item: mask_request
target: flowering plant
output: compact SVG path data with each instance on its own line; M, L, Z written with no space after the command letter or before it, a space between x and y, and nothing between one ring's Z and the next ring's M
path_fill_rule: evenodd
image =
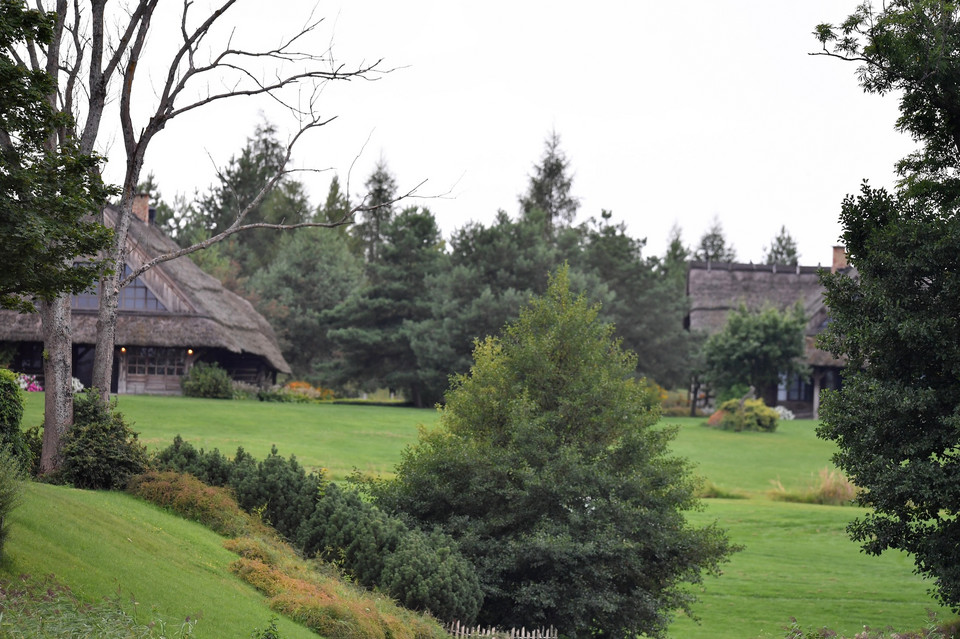
M36 375L29 375L21 373L17 373L17 381L20 389L29 392L38 392L43 391L42 386L37 382Z

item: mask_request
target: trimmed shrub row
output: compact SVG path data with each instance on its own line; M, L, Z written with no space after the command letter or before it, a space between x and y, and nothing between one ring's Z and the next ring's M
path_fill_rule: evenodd
M354 492L325 482L321 476L306 472L293 456L288 459L281 458L274 446L267 458L259 463L241 448L231 461L216 450L209 452L198 450L178 436L172 445L158 454L158 467L191 474L206 484L230 487L243 510L259 515L285 537L293 541L306 556L314 556L335 563L365 587L379 588L408 608L427 611L441 619L471 623L479 611L482 595L478 578L472 565L462 556L451 538L437 531L428 534L412 528L365 502Z

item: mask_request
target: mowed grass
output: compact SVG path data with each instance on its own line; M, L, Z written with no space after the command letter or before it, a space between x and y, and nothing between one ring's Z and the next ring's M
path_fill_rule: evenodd
M716 521L746 550L733 556L720 578L708 578L695 611L702 623L680 617L670 629L673 639L782 637L793 616L807 629L827 626L851 636L868 624L871 628L920 629L927 623L927 610L936 610L942 619L952 617L927 594L929 584L912 574L913 560L901 554L867 557L845 536L845 524L864 511L851 507L819 506L771 501L768 494L778 480L787 490L801 490L815 483L819 471L829 465L834 446L816 438L814 421L783 422L775 433L736 433L704 428L702 419L672 418L662 421L679 429L672 450L691 461L697 474L721 488L748 498L737 500L705 500L705 510L689 515L696 524ZM121 396L120 408L131 418L144 441L153 448L165 447L177 433L196 445L231 455L238 445L262 458L274 443L283 455L295 454L307 467L326 467L334 480L343 479L356 468L364 472L389 474L405 447L416 442L418 425L434 426L437 411L377 406L268 404L252 402ZM42 394L28 394L26 425L42 421Z
M164 619L170 629L177 629L187 616L200 619L194 633L197 638L248 637L254 629L266 627L272 614L263 596L229 572L227 566L238 557L223 547L223 538L200 525L172 515L124 493L84 491L31 483L26 486L23 504L11 514L11 533L4 547L4 560L0 568L9 578L25 574L44 576L52 574L84 601L95 602L119 595L128 614L135 610L142 624ZM306 639L317 635L290 620L281 619L277 623L283 637Z
M195 398L122 395L118 397L118 407L140 434L141 441L153 451L170 445L178 434L198 448L209 450L216 448L231 458L240 446L257 458L264 458L275 444L280 455L287 457L294 454L300 463L311 470L325 468L328 477L336 481L343 480L356 469L363 473L390 475L404 447L416 443L419 423L432 428L437 418L437 410L348 404L303 404L216 400ZM27 427L43 422L43 393L28 393L23 422Z

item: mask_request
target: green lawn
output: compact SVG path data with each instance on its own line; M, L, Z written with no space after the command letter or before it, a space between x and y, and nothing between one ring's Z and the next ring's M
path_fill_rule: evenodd
M181 519L123 493L84 491L38 484L28 484L23 504L11 515L11 533L5 545L2 571L9 576L53 574L87 602L119 595L126 601L137 600L138 617L143 623L163 619L175 629L186 616L201 617L195 633L198 638L249 637L254 628L265 628L272 614L262 595L227 571L227 565L238 557L222 547L223 538L198 524ZM284 638L315 638L316 634L285 618L277 622Z
M404 448L416 442L418 424L433 426L437 417L436 410L345 404L318 404L266 403L254 401L231 401L176 397L136 396L118 396L118 407L129 419L145 444L151 449L165 448L179 434L198 448L217 449L231 458L239 445L257 458L264 458L275 444L283 457L293 454L308 469L326 468L331 479L343 480L356 469L364 473L389 474ZM27 426L42 423L43 393L28 393L23 423Z
M912 574L911 558L891 553L880 558L865 556L845 535L844 526L861 511L850 507L813 506L771 501L767 493L777 480L790 491L812 485L819 470L829 466L833 445L816 438L814 421L783 422L776 433L733 433L704 428L701 420L679 418L664 421L679 428L673 449L693 462L697 473L721 488L750 497L742 500L705 500L705 509L690 516L695 523L718 521L745 550L734 556L721 577L708 579L696 610L702 625L681 617L670 630L674 639L782 637L792 615L806 628L828 626L851 635L866 625L875 628L917 629L925 626L927 609L937 610L944 618L950 618L926 592L928 584ZM294 453L308 467L326 467L334 479L341 479L357 468L364 472L389 472L406 446L415 442L418 424L433 425L437 417L434 410L365 406L268 404L251 402L124 396L118 402L150 447L166 446L177 433L197 445L231 454L239 444L259 458L275 443L283 455ZM42 394L29 394L25 425L40 422Z

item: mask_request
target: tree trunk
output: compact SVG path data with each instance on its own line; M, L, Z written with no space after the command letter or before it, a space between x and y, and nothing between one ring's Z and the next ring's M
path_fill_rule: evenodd
M132 213L133 187L128 183L125 187L118 210L115 226L114 245L111 251L114 262L114 273L103 280L98 307L97 331L92 383L98 390L101 400L106 403L110 396L116 338L117 310L120 290L119 283L123 276L126 257L126 242Z
M72 339L70 319L70 296L64 295L51 302L41 302L41 314L44 348L45 406L42 450L40 464L41 474L46 474L58 469L61 438L72 424L73 415L72 362Z

